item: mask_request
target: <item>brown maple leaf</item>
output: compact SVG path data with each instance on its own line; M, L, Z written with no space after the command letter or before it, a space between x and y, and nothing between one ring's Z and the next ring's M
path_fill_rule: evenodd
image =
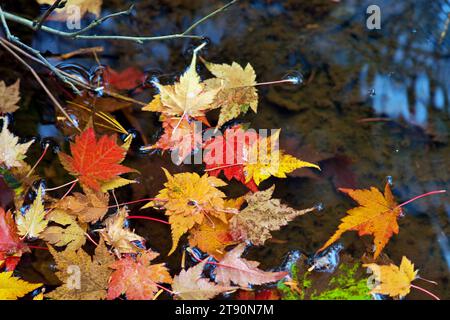
M230 232L234 240L243 241L249 240L255 245L263 245L266 241L272 237L271 232L277 230L286 225L295 218L315 210L315 208L311 208L302 210L296 210L280 203L280 199L272 199L272 195L274 191L275 186L266 190L247 195L245 198L248 204L241 212L233 216L230 222Z
M81 249L76 251L68 250L58 252L49 245L50 252L54 258L58 269L56 273L57 276L64 284L45 295L49 298L59 300L97 300L106 298L108 285L108 281L112 272L111 265L114 261L114 257L109 251L102 240L95 250L95 255L92 257Z
M7 87L4 81L0 81L0 113L13 113L20 107L17 105L20 100L20 93L19 89L20 85L20 81L19 79L13 84Z

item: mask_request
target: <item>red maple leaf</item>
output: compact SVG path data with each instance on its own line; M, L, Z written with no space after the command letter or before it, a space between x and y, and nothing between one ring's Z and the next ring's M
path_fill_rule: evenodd
M5 213L4 209L0 207L0 261L4 260L6 264L8 270L14 269L18 262L18 257L11 257L15 254L20 254L23 249L27 249L26 245L21 241L17 233L16 226L14 220L12 216L9 212Z
M97 191L100 190L100 184L108 181L121 174L133 171L133 169L127 167L119 164L124 160L126 154L126 150L118 145L114 136L103 135L97 142L93 128L89 128L79 135L75 137L75 142L70 145L72 157L64 153L59 153L60 160L65 169L71 174L78 177L80 183Z
M145 79L145 75L139 70L135 68L130 67L120 72L118 72L107 66L103 73L103 77L105 82L107 86L111 86L119 90L130 90L135 89L138 85L142 84Z
M245 179L244 167L249 148L254 142L258 140L258 134L254 131L246 131L238 125L226 130L223 136L217 136L205 143L204 152L204 160L208 174L214 176L218 176L222 170L227 180L235 179L246 185L251 191L255 192L259 190L253 179L246 183Z

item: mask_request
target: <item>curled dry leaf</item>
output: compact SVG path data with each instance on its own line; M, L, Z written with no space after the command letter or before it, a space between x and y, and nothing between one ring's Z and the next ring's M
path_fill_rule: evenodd
M20 107L17 105L20 100L20 90L19 92L20 84L19 78L13 85L7 86L4 81L0 81L0 113L13 113Z
M23 237L33 238L37 238L44 230L47 226L48 222L45 218L45 211L44 206L42 202L42 187L40 186L38 190L37 195L35 199L29 209L23 214L19 210L16 214L16 222L18 230L19 235Z
M107 218L104 222L105 228L99 231L102 237L108 245L112 246L116 251L116 252L121 254L130 253L136 253L139 249L133 242L145 243L145 239L131 231L128 227L125 227L126 220L128 216L128 213L125 207L121 207L116 214Z
M275 186L266 190L247 195L245 198L248 205L239 213L233 216L230 221L230 232L234 240L239 241L250 241L255 245L263 245L266 241L272 237L271 232L277 230L286 225L295 218L315 210L315 208L311 208L303 210L296 210L280 203L280 199L272 199Z
M117 144L114 136L104 135L97 141L93 128L88 128L79 135L75 137L75 142L70 145L72 157L66 154L61 152L58 155L61 162L65 169L71 174L77 177L82 185L91 188L96 191L101 190L101 184L112 180L121 174L133 171L132 169L119 164L124 160L126 154L126 150Z
M102 240L95 250L95 255L92 257L81 249L76 251L68 250L58 252L50 246L49 248L50 252L55 260L58 270L55 275L64 283L54 290L44 296L52 299L63 300L97 300L106 298L108 285L108 281L112 272L111 265L114 261L114 257L109 251ZM74 273L79 278L79 282L73 282Z
M393 264L387 265L379 265L374 263L362 265L370 269L375 277L375 282L370 293L388 295L392 297L404 297L410 292L411 282L417 278L417 270L414 270L414 264L412 264L410 260L403 256L400 267Z
M319 250L320 252L340 238L343 233L347 231L358 231L359 236L366 235L373 235L375 248L374 258L377 258L393 234L397 234L399 230L397 219L402 214L402 209L397 206L388 183L385 187L384 196L376 187L371 187L369 190L339 189L340 191L346 193L361 205L347 211L348 215L344 217L336 232Z
M215 177L211 177L206 174L200 176L195 173L182 173L172 176L167 170L163 168L168 181L164 184L165 188L161 190L156 197L159 201L153 201L143 207L144 208L154 206L159 202L166 209L165 214L169 217L169 221L172 231L173 245L169 255L173 253L178 244L180 237L195 226L204 223L205 220L215 217L225 222L227 222L224 207L224 200L225 194L216 187L226 186L226 183Z
M162 283L172 284L172 279L167 269L164 264L151 264L151 261L155 259L159 254L152 251L146 251L138 254L136 258L128 256L117 261L112 264L111 268L115 270L111 277L108 290L108 299L114 299L125 293L128 300L150 300L154 298L155 294L159 289L157 284Z
M175 276L173 280L172 288L175 293L177 298L181 300L204 300L211 299L221 293L233 291L240 287L222 286L202 277L203 270L207 261L205 260L192 267L187 270L182 270L179 275Z
M54 208L60 209L77 218L81 223L93 223L102 219L108 211L109 194L98 191L95 191L88 188L84 188L84 194L76 192L71 196L69 196L55 203Z
M222 260L219 261L214 271L216 275L216 281L224 286L228 286L233 283L242 287L247 287L250 285L258 285L277 281L286 276L289 272L266 272L258 269L259 262L247 260L241 257L246 247L245 243L241 243L232 250L227 253Z
M13 276L13 272L4 272L0 274L0 300L15 300L38 288L43 285L39 283L37 284L29 283Z
M18 137L14 136L8 129L8 122L7 118L3 117L3 125L2 130L0 133L0 164L8 168L17 167L21 167L24 165L22 160L26 157L25 155L27 151L30 146L34 141L32 140L26 143L22 144L18 143Z

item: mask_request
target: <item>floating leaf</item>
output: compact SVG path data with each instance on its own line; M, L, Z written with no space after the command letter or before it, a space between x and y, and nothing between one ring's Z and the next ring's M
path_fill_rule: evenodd
M20 90L19 92L20 85L20 81L19 79L13 84L7 87L4 81L0 81L0 113L13 113L20 107L17 105L20 100Z
M36 197L29 209L28 209L23 216L20 211L16 213L16 222L19 234L23 237L33 238L37 238L44 230L47 226L48 222L45 218L45 210L42 201L42 187L40 186Z
M3 118L3 125L2 130L0 133L0 165L6 166L6 168L17 167L21 167L24 165L22 160L26 157L25 154L30 146L33 142L33 140L23 144L18 143L18 137L14 136L8 129L8 122L7 118Z
M16 300L21 297L34 290L42 286L42 284L35 284L29 283L18 278L12 276L13 272L4 272L0 274L0 300Z

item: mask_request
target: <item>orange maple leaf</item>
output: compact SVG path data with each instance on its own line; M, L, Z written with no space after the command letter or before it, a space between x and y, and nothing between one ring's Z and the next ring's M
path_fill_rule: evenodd
M64 153L59 153L59 159L66 170L71 174L78 177L80 183L99 192L102 183L109 181L121 174L133 171L133 169L127 167L119 164L124 160L126 154L126 150L117 144L114 136L103 135L97 142L93 128L89 128L79 135L75 137L75 142L70 145L72 157Z
M357 190L340 188L339 190L347 194L361 205L347 211L348 215L344 217L336 232L318 251L322 251L340 238L343 233L347 231L358 231L358 236L367 235L373 235L375 248L374 258L377 258L393 234L398 234L399 230L397 219L402 213L402 209L395 201L388 183L385 187L384 196L377 188L371 187L369 191L365 189Z
M149 300L154 298L155 294L159 289L158 283L172 283L172 279L167 269L163 263L159 264L151 264L151 261L155 259L159 254L152 251L146 251L136 257L136 259L130 256L121 259L115 262L110 267L115 270L111 276L111 278L108 289L108 299L114 299L118 297L122 294L126 294L127 299L132 300Z

